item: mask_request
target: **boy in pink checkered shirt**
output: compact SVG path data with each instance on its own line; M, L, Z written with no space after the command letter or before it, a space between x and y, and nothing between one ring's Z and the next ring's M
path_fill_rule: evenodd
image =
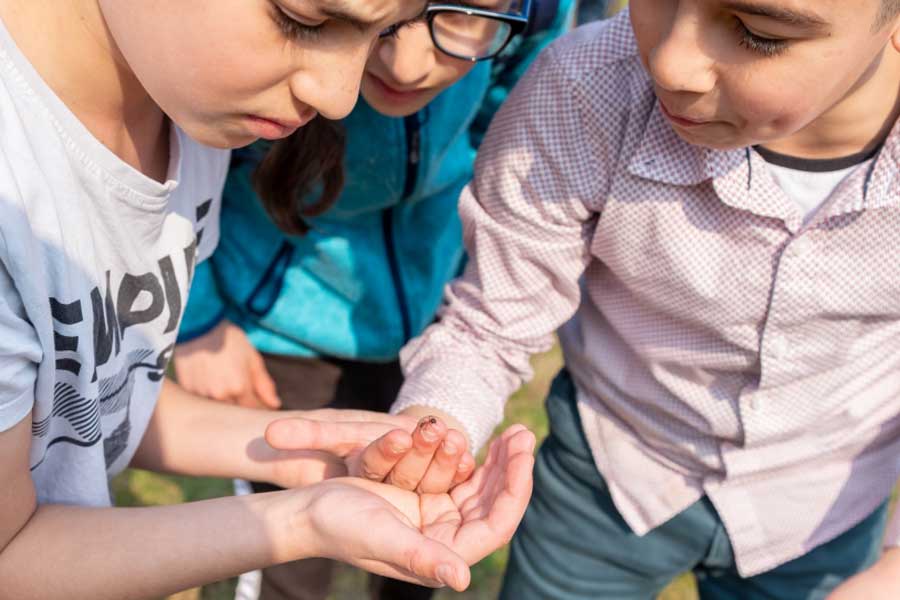
M900 471L900 172L900 2L888 0L631 0L629 11L606 23L581 28L545 52L499 114L481 151L474 181L462 196L460 207L470 259L465 275L450 286L440 320L404 350L406 381L394 410L420 405L445 416L481 446L501 419L504 399L530 376L528 356L549 346L558 327L567 363L547 399L551 433L536 461L534 499L515 539L503 598L652 598L679 572L694 570L703 598L900 598L900 551L880 549L900 545L900 533L884 535L887 499Z

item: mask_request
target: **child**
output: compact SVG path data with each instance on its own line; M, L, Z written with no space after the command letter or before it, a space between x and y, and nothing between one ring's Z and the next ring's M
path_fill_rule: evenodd
M892 253L900 243L900 97L900 3L890 0L827 2L811 0L631 0L630 11L609 22L581 28L539 57L493 123L460 209L471 262L449 290L439 321L401 353L407 379L393 411L426 406L460 421L477 448L499 420L504 399L530 374L527 356L550 346L552 331L576 314L559 332L567 363L548 397L551 434L537 457L534 499L514 541L503 598L652 598L674 575L693 569L703 598L822 598L847 578L873 564L879 553L888 497L898 475L900 444L900 268ZM900 598L900 558L890 549L877 565L834 597Z
M262 440L273 417L266 412L223 406L186 393L164 377L194 265L211 253L217 238L218 200L229 156L221 148L287 135L318 113L338 119L352 108L368 51L380 30L416 16L423 6L397 1L248 2L244 0L128 2L1 0L0 5L0 211L0 480L0 575L4 598L153 598L260 566L311 556L330 556L393 576L461 589L468 583L467 564L502 544L524 507L530 483L529 434L516 427L495 445L492 461L451 494L422 495L363 481L338 480L247 499L226 498L181 507L110 509L108 477L130 464L162 471L260 479L291 487L319 480L351 462L370 470L388 469L406 453L389 451L392 444L412 441L392 424L335 422L364 415L313 413L315 420L272 426L267 435L277 442L287 429L294 446L332 453L277 451Z
M462 240L455 201L471 175L475 149L488 119L535 55L568 26L574 4L571 0L536 0L523 6L504 0L482 0L468 4L482 12L466 15L467 7L430 7L420 23L407 25L378 41L367 63L361 89L364 101L338 126L347 142L334 159L347 184L331 208L305 223L292 223L299 215L296 189L283 189L305 165L325 154L329 131L311 140L318 122L277 144L261 144L236 152L223 199L221 243L211 260L199 266L179 337L175 365L179 383L195 393L246 406L279 406L291 409L330 407L388 411L402 382L397 356L401 346L432 322L444 286L460 269ZM331 562L319 559L265 569L261 598L326 598L331 576ZM438 430L430 441L418 436L413 452L421 450L466 478L474 465L461 432ZM380 597L428 597L431 590L399 590L396 583L375 582ZM394 471L387 476L395 486L429 491L430 481L400 477ZM303 209L322 202L318 189L298 202ZM254 483L255 491L271 491L270 484ZM523 31L528 8L533 19Z

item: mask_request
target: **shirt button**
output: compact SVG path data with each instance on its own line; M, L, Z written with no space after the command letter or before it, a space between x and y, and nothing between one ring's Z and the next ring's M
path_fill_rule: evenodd
M764 396L761 393L757 392L750 397L749 408L753 411L757 411L760 407L760 403L765 400Z
M812 248L812 242L806 237L800 237L792 242L789 246L789 248L794 255L798 257L805 256Z
M789 347L786 339L781 336L775 336L770 342L769 347L771 356L776 359L781 359L787 354Z

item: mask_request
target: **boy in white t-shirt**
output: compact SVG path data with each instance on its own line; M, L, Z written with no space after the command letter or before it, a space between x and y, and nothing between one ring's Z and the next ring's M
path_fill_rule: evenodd
M530 490L531 434L516 427L495 445L492 462L451 494L424 496L363 480L341 480L270 494L163 508L112 509L107 478L129 465L171 472L268 480L288 488L347 472L347 465L371 474L389 470L409 449L415 437L394 427L407 421L352 423L369 415L320 412L270 430L275 439L289 433L293 446L332 452L276 451L263 440L272 414L209 402L186 393L164 377L194 268L216 245L220 193L228 160L227 148L289 134L319 113L337 119L352 108L368 50L382 28L415 17L421 6L394 0L374 2L212 0L192 2L1 0L0 5L0 458L0 574L4 598L93 598L155 597L266 565L309 556L335 557L387 575L462 589L468 584L468 565L503 543L520 520Z

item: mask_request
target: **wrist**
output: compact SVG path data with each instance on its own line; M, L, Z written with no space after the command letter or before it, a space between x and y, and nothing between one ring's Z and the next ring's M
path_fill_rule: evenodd
M311 515L311 511L315 490L308 488L297 488L264 494L271 497L271 506L266 520L268 529L272 534L275 564L317 556L319 552L319 542Z

